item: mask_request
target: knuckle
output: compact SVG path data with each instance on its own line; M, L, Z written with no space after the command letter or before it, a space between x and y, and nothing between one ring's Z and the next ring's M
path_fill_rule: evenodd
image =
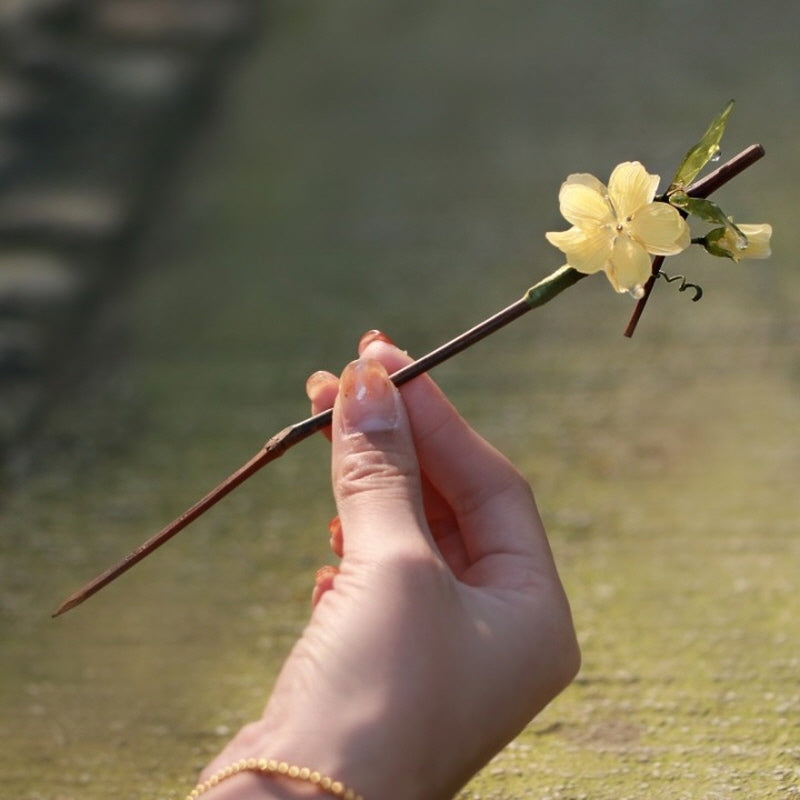
M401 459L391 459L385 451L371 450L345 454L340 461L335 478L340 495L346 496L401 484L405 485L409 480L415 477L416 465L408 464Z

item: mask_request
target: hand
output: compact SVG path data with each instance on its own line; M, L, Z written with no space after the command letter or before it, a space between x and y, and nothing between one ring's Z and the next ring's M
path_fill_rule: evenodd
M579 654L568 606L530 489L512 465L468 426L427 375L415 379L398 391L386 376L411 360L379 335L362 337L359 360L346 367L339 381L330 373L314 373L307 386L314 413L334 405L331 431L333 488L340 522L333 526L333 547L342 557L340 568L325 568L318 578L311 621L285 663L261 719L245 727L205 771L205 776L242 757L274 758L308 766L344 781L370 800L434 800L450 797L570 682L578 670ZM206 795L214 800L321 796L317 789L304 783L246 773L228 779Z

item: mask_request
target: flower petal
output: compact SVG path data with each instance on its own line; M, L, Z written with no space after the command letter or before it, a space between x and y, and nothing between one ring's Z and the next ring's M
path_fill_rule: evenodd
M771 254L771 247L770 243L772 232L772 226L763 222L762 224L741 224L737 226L747 238L747 245L741 253L741 257L747 258L760 259L768 258Z
M626 235L618 236L614 245L607 274L609 279L617 292L626 292L644 284L651 275L651 261L649 256L642 246Z
M639 209L627 225L628 232L651 254L668 256L677 254L690 245L690 232L689 227L678 211L666 203L654 202Z
M562 185L559 194L560 211L566 220L574 226L585 229L609 222L613 219L611 209L605 195L605 187L599 180L587 174L570 175Z
M606 186L598 179L594 175L587 173L574 173L567 176L564 184L574 183L581 184L593 189L599 194L603 196L607 194Z
M611 253L613 236L607 227L598 227L585 231L575 227L566 231L560 232L549 232L545 234L548 241L566 254L568 265L576 270L585 274L591 274L600 270L604 269Z
M617 219L623 221L643 206L653 201L659 181L659 176L649 174L640 162L624 162L616 166L609 179L609 197L616 213Z

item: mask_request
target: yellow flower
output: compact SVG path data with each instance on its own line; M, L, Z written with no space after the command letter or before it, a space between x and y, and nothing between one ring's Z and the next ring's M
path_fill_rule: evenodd
M617 292L629 291L637 297L651 274L651 255L675 255L690 245L689 227L676 209L665 202L653 202L660 176L649 174L639 162L623 162L613 170L607 187L591 174L571 174L562 185L559 195L560 212L573 227L564 232L547 232L546 239L566 255L568 265L581 273L590 274L603 270Z
M746 243L730 228L720 229L711 232L707 238L711 246L708 250L716 255L725 256L737 262L743 258L764 259L771 255L770 241L772 233L772 226L765 223L760 224L741 224L736 226L746 238Z

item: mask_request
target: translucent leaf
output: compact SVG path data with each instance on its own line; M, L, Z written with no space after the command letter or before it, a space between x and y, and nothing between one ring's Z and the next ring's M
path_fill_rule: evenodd
M720 230L730 232L735 236L737 241L741 240L745 243L741 246L746 246L747 238L716 203L704 198L694 198L681 191L675 191L669 197L670 204L688 214L696 216L709 223L723 226Z
M720 151L720 142L724 133L728 118L733 108L734 102L732 99L711 123L699 142L687 152L667 191L668 195L671 191L684 189L689 186L699 173Z

